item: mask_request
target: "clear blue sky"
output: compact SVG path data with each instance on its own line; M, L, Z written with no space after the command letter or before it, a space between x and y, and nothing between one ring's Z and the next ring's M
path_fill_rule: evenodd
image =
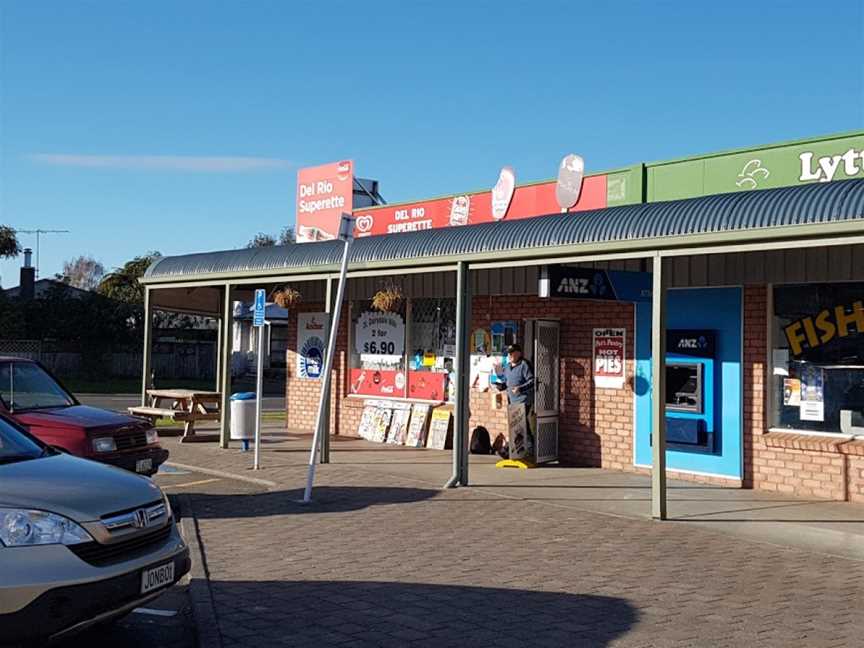
M42 239L42 277L59 271L65 258L90 253L110 268L151 249L170 254L240 247L258 230L273 232L293 222L296 167L353 157L359 175L380 179L383 196L390 202L492 186L503 163L514 165L520 182L552 177L562 153L582 153L588 170L860 128L864 122L864 14L861 1L823 5L801 2L416 2L61 2L0 0L0 224L72 230ZM3 285L16 285L20 260L0 263Z

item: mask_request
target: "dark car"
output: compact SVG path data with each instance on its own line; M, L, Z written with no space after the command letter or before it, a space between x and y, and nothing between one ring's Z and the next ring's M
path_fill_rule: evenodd
M38 362L21 358L0 357L0 414L7 414L44 443L74 455L106 463L148 476L156 473L160 465L168 459L168 451L160 446L158 433L149 421L111 411L83 405L68 391Z
M190 570L189 551L178 530L167 498L153 481L116 468L64 454L44 444L0 414L0 645L28 645L67 636L93 625L114 621L165 592Z

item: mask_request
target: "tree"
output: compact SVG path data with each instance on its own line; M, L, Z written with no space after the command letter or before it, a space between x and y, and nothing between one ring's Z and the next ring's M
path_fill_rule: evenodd
M263 232L259 232L247 243L246 248L254 248L271 247L276 245L276 239L271 235Z
M282 246L294 244L296 241L294 229L290 225L282 228L277 238L270 234L263 232L257 234L247 243L246 247L251 248L270 247L278 245Z
M96 289L99 285L105 273L103 265L92 257L83 255L73 259L68 260L64 263L62 276L60 278L65 282L74 287L91 291Z
M104 276L97 289L98 293L113 300L136 305L143 305L144 299L144 288L139 280L144 274L147 268L162 255L158 252L154 251L141 256L138 256L127 262L120 268Z
M17 239L16 232L12 227L5 225L0 225L0 258L11 258L17 256L20 252L21 248Z

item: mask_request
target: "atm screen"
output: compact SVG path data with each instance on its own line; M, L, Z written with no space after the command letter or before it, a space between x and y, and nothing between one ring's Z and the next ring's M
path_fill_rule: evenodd
M702 413L702 363L667 363L666 368L666 408L670 411L677 411Z

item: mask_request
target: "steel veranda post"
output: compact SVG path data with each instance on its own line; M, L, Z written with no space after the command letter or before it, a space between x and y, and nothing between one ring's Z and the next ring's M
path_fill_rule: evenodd
M152 364L152 345L153 311L151 293L151 289L145 286L144 295L144 324L142 384L141 395L141 407L149 405L147 401L147 390L151 387L150 383L151 381L150 376Z
M330 399L331 387L330 382L326 382L326 386L325 403L327 404L322 413L322 418L321 425L323 429L320 440L320 451L319 461L322 463L330 463ZM327 277L326 281L325 300L326 298L325 311L330 318L333 314L333 280ZM329 327L328 327L325 340L325 350L329 345ZM325 388L322 383L322 390Z
M317 454L320 447L320 440L325 407L329 405L329 399L331 379L331 369L335 352L336 341L342 303L344 295L350 247L353 240L352 233L354 219L350 215L343 215L340 227L340 238L344 243L339 282L336 296L336 300L331 319L324 364L322 369L323 379L321 387L313 439L310 451L307 481L302 502L306 504L310 502L315 473Z
M451 478L445 483L444 488L452 488L458 485L467 486L469 482L468 429L469 422L470 380L469 334L471 313L471 300L468 262L461 261L456 266L456 395L454 413L453 449L453 468Z
M652 517L659 520L667 520L666 457L665 381L666 329L666 307L667 285L663 265L663 258L658 251L653 256L652 279L652 329L651 361L652 381L651 389L652 453Z
M219 389L221 397L220 406L220 447L224 449L229 448L230 432L230 400L231 378L231 351L233 343L233 316L232 287L230 283L225 283L222 307L223 334L221 340L221 345L218 352L218 361L221 367L220 376L221 381Z

